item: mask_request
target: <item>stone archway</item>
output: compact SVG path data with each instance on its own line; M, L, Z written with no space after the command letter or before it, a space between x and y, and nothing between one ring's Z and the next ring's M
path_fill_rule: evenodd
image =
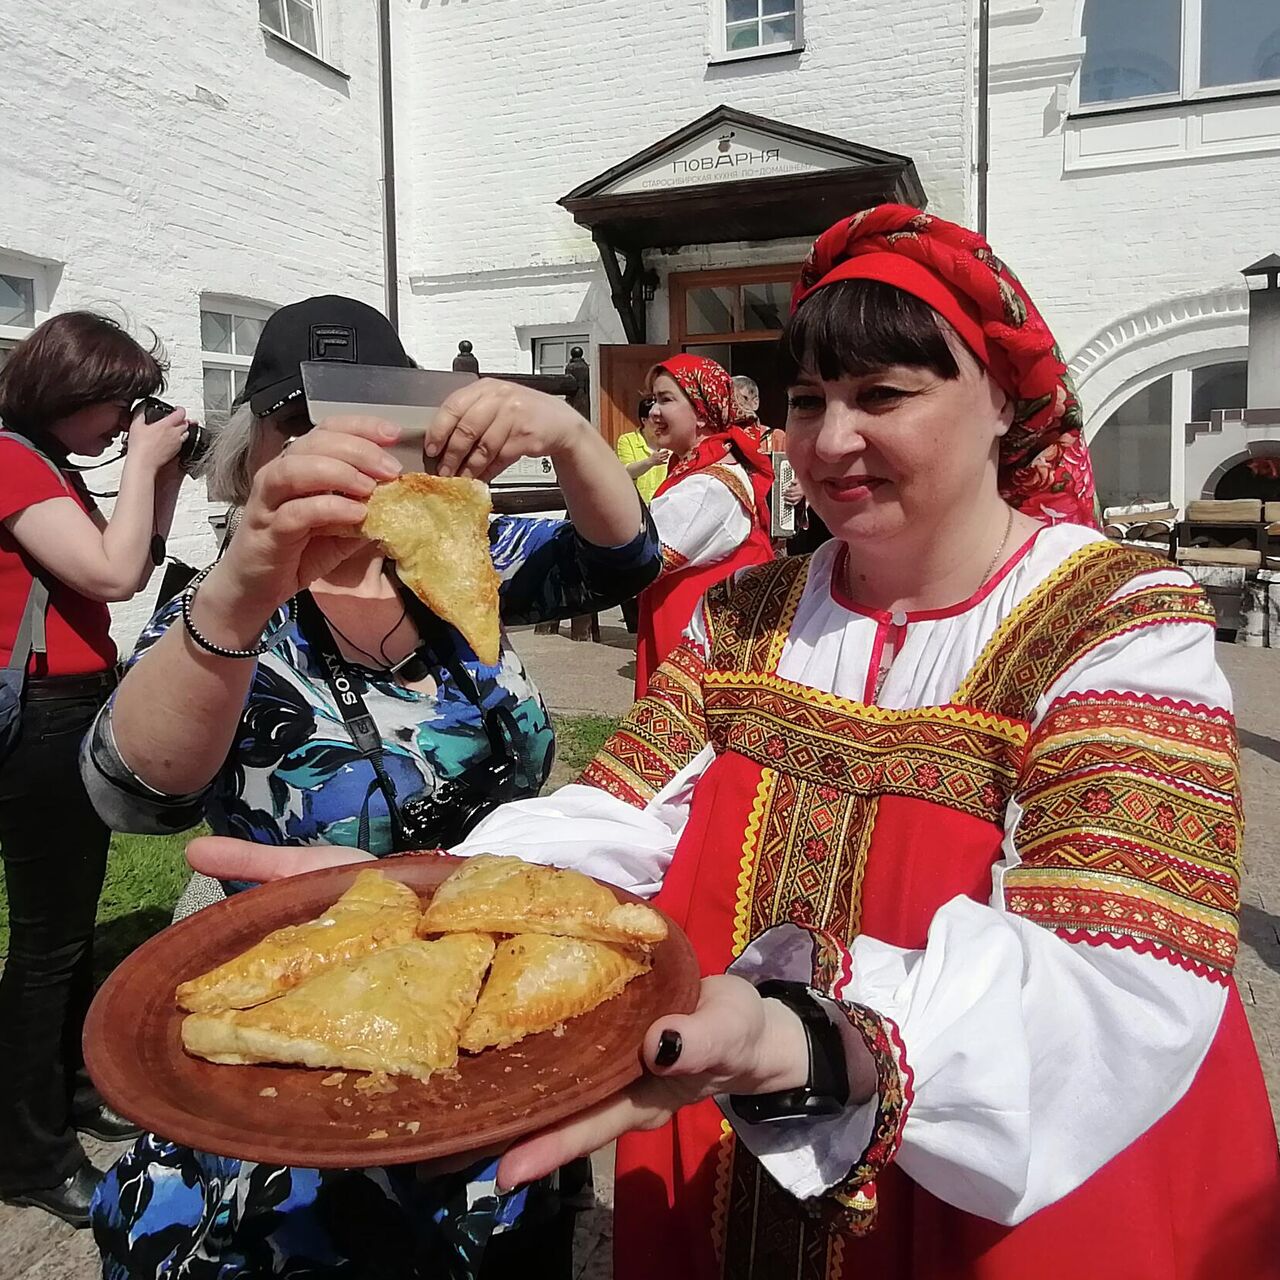
M1280 478L1271 479L1264 475L1255 476L1256 484L1250 484L1247 478L1250 474L1249 463L1264 459L1275 462L1280 469L1280 441L1259 441L1223 460L1207 475L1201 487L1201 497L1205 499L1251 497L1258 497L1265 501L1280 501Z

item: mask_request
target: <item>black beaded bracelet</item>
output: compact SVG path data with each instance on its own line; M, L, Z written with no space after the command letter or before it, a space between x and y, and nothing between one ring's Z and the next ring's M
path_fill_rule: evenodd
M216 644L203 635L194 624L191 615L191 606L199 587L214 567L210 565L196 575L181 594L181 616L186 631L197 646L215 656L231 659L246 659L257 658L266 652L280 627L266 633L255 647L247 649L233 649ZM284 625L294 617L294 605L291 599L288 606L288 616Z

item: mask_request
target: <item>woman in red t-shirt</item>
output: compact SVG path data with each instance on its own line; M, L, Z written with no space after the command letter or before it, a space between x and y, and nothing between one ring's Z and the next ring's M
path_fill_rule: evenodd
M88 312L71 312L48 319L17 347L0 372L0 662L9 662L34 574L49 588L45 650L29 660L18 743L0 763L0 846L10 913L10 949L0 980L0 1199L38 1206L78 1226L87 1225L89 1203L101 1175L86 1159L77 1131L113 1140L137 1131L102 1103L84 1072L79 1050L82 1023L91 993L91 954L97 902L104 876L109 834L87 797L78 769L79 743L116 681L116 651L109 633L108 602L128 600L144 586L153 569L151 543L169 529L181 478L177 457L188 428L181 408L152 424L132 417L134 402L163 388L164 365L112 321ZM129 447L112 516L104 519L67 457L98 457L127 429Z

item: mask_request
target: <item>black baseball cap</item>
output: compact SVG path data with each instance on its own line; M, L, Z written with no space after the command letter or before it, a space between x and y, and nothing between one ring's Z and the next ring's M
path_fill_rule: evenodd
M300 366L303 361L334 361L356 364L409 367L414 365L386 317L369 305L340 295L323 295L284 306L272 314L262 329L242 393L236 399L237 406L247 401L255 416L264 417L303 395Z

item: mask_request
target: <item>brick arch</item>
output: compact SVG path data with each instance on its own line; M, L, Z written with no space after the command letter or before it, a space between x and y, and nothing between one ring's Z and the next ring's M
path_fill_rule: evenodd
M1248 291L1241 285L1158 302L1111 321L1080 346L1069 361L1085 410L1087 433L1090 437L1124 399L1172 369L1241 358L1247 345Z
M1280 457L1280 440L1263 440L1249 442L1246 448L1219 462L1206 478L1200 495L1202 499L1212 499L1219 481L1233 468L1253 458L1268 457Z

